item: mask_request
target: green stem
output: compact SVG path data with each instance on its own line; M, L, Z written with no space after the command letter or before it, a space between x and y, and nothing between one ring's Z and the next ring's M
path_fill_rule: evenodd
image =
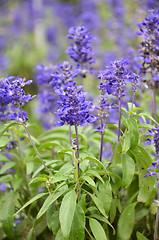
M121 100L119 97L118 104L119 112L118 125L118 143L120 138L121 122Z
M103 124L103 120L101 118L101 128L102 130L101 135L101 139L100 152L100 156L99 161L102 162L103 146L104 134Z

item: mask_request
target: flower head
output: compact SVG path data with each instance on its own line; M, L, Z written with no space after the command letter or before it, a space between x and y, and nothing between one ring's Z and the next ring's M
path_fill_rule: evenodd
M92 50L91 44L93 39L92 35L88 31L84 26L81 26L77 27L73 27L69 29L69 33L66 37L74 41L71 43L71 47L69 47L66 51L75 62L77 62L77 65L80 66L87 64L91 64L95 62L94 57L93 59L94 53Z
M0 116L1 116L0 120L3 121L4 119L6 120L10 118L12 120L19 120L20 116L20 113L17 114L17 111L21 109L27 102L32 100L34 96L31 96L29 93L27 96L23 88L26 85L28 85L32 83L32 80L30 80L26 81L25 77L24 79L17 77L16 78L12 76L7 76L4 78L0 79Z
M108 94L111 94L115 96L119 99L120 99L125 96L126 92L126 84L125 80L133 81L137 81L137 74L133 74L127 69L128 61L129 60L122 58L124 59L122 59L115 61L105 68L105 70L100 72L100 73L98 76L98 78L102 80L99 87L101 91L102 87ZM134 90L136 90L137 84L138 83L134 82Z
M83 126L87 125L95 121L96 119L97 118L90 114L94 109L95 107L91 101L86 101L85 96L86 98L87 93L83 91L82 91L81 87L77 87L76 85L69 87L68 88L68 89L64 91L63 89L60 89L57 93L60 98L57 104L61 107L56 112L60 119L60 121L55 125L61 126L65 124L74 125L79 126L77 125Z
M155 11L151 9L150 14L148 18L147 16L143 22L138 24L140 31L136 33L141 36L143 38L143 42L142 40L141 45L139 53L140 53L142 58L143 64L141 71L145 74L146 73L152 72L154 81L159 81L159 74L158 76L159 70L159 9L155 14Z

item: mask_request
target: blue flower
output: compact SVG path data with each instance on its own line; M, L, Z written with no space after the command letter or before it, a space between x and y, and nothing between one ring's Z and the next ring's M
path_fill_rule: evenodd
M98 78L102 80L99 87L100 90L105 89L106 92L115 96L119 99L120 99L125 96L126 92L126 84L125 80L129 80L129 81L133 82L133 91L135 91L137 90L138 80L138 75L129 71L127 67L128 63L128 60L123 58L122 59L115 61L108 66L106 66L105 70L100 72L100 73L98 76Z
M15 119L19 121L20 119L20 113L17 114L17 111L21 109L25 104L26 103L32 100L35 96L31 96L30 94L26 95L24 90L23 87L32 83L32 80L30 80L26 81L25 77L24 79L17 77L16 78L12 76L7 76L4 78L0 79L0 121L8 120L10 118L11 120L15 120ZM27 117L25 112L24 115L25 120L27 120Z
M142 58L143 64L141 70L144 74L147 73L152 72L153 77L154 81L159 81L158 75L159 69L159 10L155 13L154 9L153 11L152 9L149 16L145 18L145 20L141 23L138 24L140 31L136 33L141 36L143 38L143 42L142 40L140 50L139 52Z
M94 56L94 52L92 50L91 43L92 45L93 38L92 36L84 26L81 26L77 27L73 27L69 29L69 33L66 37L74 41L71 43L71 47L69 47L66 51L75 62L77 62L78 67L79 66L82 66L86 64L91 64L95 62Z
M57 93L60 98L58 101L58 105L60 106L56 113L60 119L61 120L56 123L56 125L61 126L65 124L80 126L85 126L95 121L96 117L90 113L94 111L95 107L91 101L86 101L85 96L86 98L87 93L81 90L82 87L78 87L75 85L73 85L64 90L60 89Z

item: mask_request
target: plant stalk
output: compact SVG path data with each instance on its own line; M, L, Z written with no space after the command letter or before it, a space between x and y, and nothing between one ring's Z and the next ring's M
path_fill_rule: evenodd
M99 161L102 162L103 146L104 134L103 124L103 120L101 118L101 128L102 130L101 135L101 139L100 152L100 156Z

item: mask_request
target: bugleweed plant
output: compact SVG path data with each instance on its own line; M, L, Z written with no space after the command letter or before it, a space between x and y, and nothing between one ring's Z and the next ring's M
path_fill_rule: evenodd
M155 87L158 80L158 71L159 59L151 57L151 65L150 63L151 49L149 44L142 44L144 53L150 51L148 56L142 58L142 68L138 74L131 71L128 60L124 58L113 61L97 74L89 65L95 62L91 45L93 38L85 27L74 27L69 30L68 38L74 41L66 51L75 62L69 64L69 60L48 67L41 65L37 67L37 79L33 82L38 85L39 93L37 97L39 106L31 112L27 105L32 104L36 97L26 93L24 87L33 83L19 77L7 76L0 79L0 208L0 239L32 240L36 239L75 240L95 239L100 240L133 240L152 239L157 240L159 236L158 226L159 216L159 162L158 158L159 148L159 129L154 126L158 124L157 103L156 93L152 98L155 105L153 113L148 113L142 110L138 101L142 99L139 86L143 79L143 70L147 65L148 73L144 71L144 75ZM97 85L98 97L88 94L83 87L83 79L87 80L94 77L101 80ZM143 26L150 30L153 25L147 26L147 21L158 19L158 14L153 12L142 25L140 32ZM153 35L155 48L158 56L158 32ZM40 112L40 120L32 116L34 111ZM153 140L144 136L153 136ZM159 90L155 88L155 93ZM155 31L159 31L158 27Z

